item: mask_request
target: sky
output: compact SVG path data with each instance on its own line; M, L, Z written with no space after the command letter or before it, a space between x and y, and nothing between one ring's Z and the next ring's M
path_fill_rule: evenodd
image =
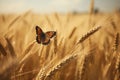
M77 12L89 11L90 1L91 0L0 0L0 13L15 13L24 12L30 10L34 11L35 12L43 13L56 12L64 12L79 11ZM95 8L97 8L101 11L108 12L110 12L116 9L116 8L120 8L120 0L94 0L95 2Z

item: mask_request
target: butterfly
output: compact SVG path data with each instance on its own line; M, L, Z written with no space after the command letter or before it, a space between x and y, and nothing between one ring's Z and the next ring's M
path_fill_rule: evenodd
M36 41L40 44L46 45L50 43L50 39L56 35L56 32L54 31L48 31L44 33L40 27L38 26L36 26L36 33L37 37L36 35Z

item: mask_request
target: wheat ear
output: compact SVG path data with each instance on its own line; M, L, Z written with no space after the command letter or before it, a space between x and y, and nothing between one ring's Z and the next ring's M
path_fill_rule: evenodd
M46 75L45 80L49 78L53 75L59 70L66 64L70 62L77 57L77 54L73 54L75 55L71 54L73 55L68 56L62 60L51 69Z
M90 36L96 32L101 28L101 26L97 26L99 27L96 27L92 29L85 34L81 37L78 43L81 43L85 40Z

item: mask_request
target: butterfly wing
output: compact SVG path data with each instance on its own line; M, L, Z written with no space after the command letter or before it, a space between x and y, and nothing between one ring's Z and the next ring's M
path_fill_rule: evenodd
M42 29L38 26L36 26L36 34L41 36L43 33Z
M40 36L36 36L36 41L39 43L41 43L41 37Z
M36 26L36 33L37 37L36 35L36 41L39 43L41 43L42 35L44 34L42 30L39 26Z
M42 44L46 45L50 43L50 38L51 38L56 35L56 32L54 31L49 31L45 33L45 37L43 41L42 40Z
M49 31L45 33L46 37L51 38L56 35L56 32L54 31Z

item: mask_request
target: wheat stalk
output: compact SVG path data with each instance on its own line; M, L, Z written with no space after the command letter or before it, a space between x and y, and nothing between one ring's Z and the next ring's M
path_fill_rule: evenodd
M30 71L20 73L10 77L12 78L10 79L16 79L16 77L18 77L22 76L27 75L34 72L35 73L36 73L40 70L39 69L35 69Z
M115 69L115 73L118 79L120 79L120 54L119 52L116 60Z
M7 55L7 53L5 49L1 43L0 44L0 53L5 56Z
M94 0L91 0L90 7L90 15L92 15L94 11Z
M97 26L99 27L96 27L92 29L85 34L81 37L78 43L81 43L85 40L90 36L96 32L101 28L101 26Z
M5 56L8 54L7 49L8 44L6 40L3 36L0 36L0 53Z
M118 52L119 42L120 41L119 38L119 33L116 33L116 35L113 48L114 50L114 51Z
M15 53L14 49L9 39L6 38L7 44L8 42L8 46L11 56L12 54L13 59L15 57L17 57Z
M68 38L70 38L68 39L72 38L72 36L76 33L74 32L78 29L75 27L74 27L71 32Z
M57 40L58 42L57 38L57 34L54 39L54 52L56 55L58 47L57 46Z
M83 56L82 60L81 58L81 63L79 67L81 68L79 70L78 73L79 71L78 80L84 80L84 76L87 64L86 60L87 62L87 57L85 56Z
M120 53L118 52L119 42L119 33L116 33L115 41L114 42L114 47L113 45L114 49L115 54L116 53L114 58L116 59L115 66L115 75L116 73L115 78L120 79Z
M19 58L18 60L21 61L18 63L21 64L26 59L29 54L26 53L29 53L33 47L36 41L31 42L26 48L25 50L23 50L22 55ZM26 54L27 54L27 55ZM26 55L26 56L25 56Z
M117 28L117 27L114 21L112 19L111 24L114 30L118 29Z
M90 9L89 16L90 14L89 19L89 25L90 27L94 25L90 25L92 24L92 17L94 10L94 0L91 0L90 7Z
M59 70L66 64L70 62L77 57L77 54L73 54L75 55L71 54L73 55L68 56L62 60L51 69L46 75L45 80L48 78L49 78L53 75Z

